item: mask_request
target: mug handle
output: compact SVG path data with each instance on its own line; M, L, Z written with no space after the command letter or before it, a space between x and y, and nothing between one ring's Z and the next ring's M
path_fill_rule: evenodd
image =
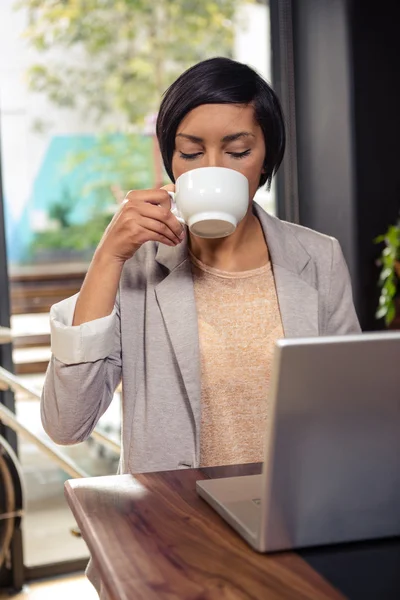
M178 209L176 205L175 198L175 193L171 191L167 192L171 199L171 211L172 213L177 219L181 224L185 225L185 222Z

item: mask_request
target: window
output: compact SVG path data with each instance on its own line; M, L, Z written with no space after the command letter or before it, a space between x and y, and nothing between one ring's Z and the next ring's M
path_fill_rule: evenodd
M86 14L83 3L55 2L31 0L2 0L0 8L0 120L5 226L9 270L15 370L19 377L40 392L50 354L48 313L51 304L78 291L95 247L112 215L128 189L158 186L167 181L161 162L154 133L155 116L163 91L186 67L210 56L225 55L254 66L267 80L271 79L270 58L269 3L223 0L206 3L183 0L150 2L139 8L127 1L112 3L97 2L97 8ZM68 476L33 444L20 440L20 454L27 495L27 514L23 521L25 561L29 567L86 557L88 553L83 541L71 535L72 516L64 501L63 483ZM91 442L62 450L90 474L115 473L117 457ZM17 416L40 438L47 439L40 423L38 399L19 392L16 398ZM101 420L100 429L118 439L120 424L118 394L116 400ZM274 213L274 192L258 191L257 201Z

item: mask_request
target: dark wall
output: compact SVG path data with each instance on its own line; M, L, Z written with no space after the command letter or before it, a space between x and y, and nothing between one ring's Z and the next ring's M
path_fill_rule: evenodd
M346 0L298 0L293 3L294 45L299 199L300 205L300 223L339 238L353 278L356 270L356 252L354 236L355 219L354 194L354 164L352 131L351 64Z
M358 268L362 303L360 316L369 330L378 326L373 317L379 293L376 286L377 268L375 264L378 248L371 244L371 240L386 229L389 223L395 223L400 207L400 7L399 1L386 0L380 4L368 0L354 2L351 11L351 28L353 63L354 116L357 191L356 202L359 256Z
M373 238L387 228L388 224L394 222L400 206L400 89L398 81L400 49L399 12L398 0L388 0L383 3L365 0L292 0L298 166L298 181L301 223L338 238L343 248L352 276L356 306L363 329L369 330L383 327L374 317L378 295L376 259L380 251L373 243Z

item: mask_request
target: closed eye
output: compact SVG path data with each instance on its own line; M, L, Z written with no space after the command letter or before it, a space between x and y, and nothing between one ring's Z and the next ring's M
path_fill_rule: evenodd
M180 153L180 157L186 160L193 160L200 156L203 152L191 153L185 153L181 151ZM250 149L249 149L242 152L228 152L229 155L236 159L240 159L245 157L249 155L251 151Z
M180 157L186 160L192 160L196 158L202 154L202 152L199 152L191 154L180 152Z
M239 159L244 158L244 157L249 155L251 151L249 148L248 150L241 152L238 153L234 152L228 152L229 155L236 159Z

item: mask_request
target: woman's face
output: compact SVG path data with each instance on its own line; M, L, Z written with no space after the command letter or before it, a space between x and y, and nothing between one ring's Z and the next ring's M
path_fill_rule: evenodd
M241 172L249 180L250 200L252 200L258 188L266 151L263 133L260 127L255 121L254 110L251 105L221 104L210 104L197 107L187 114L178 126L172 163L172 168L175 179L187 171L202 167L215 166L228 168Z

